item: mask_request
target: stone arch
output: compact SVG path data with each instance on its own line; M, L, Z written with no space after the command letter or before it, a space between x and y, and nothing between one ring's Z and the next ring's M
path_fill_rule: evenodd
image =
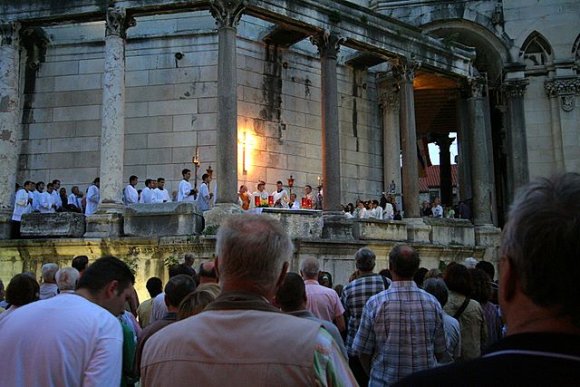
M520 51L520 58L525 63L527 68L532 68L543 67L552 63L553 61L553 51L551 46L548 41L543 35L536 31L533 31L526 39L522 45Z
M475 22L464 20L442 20L427 24L422 26L423 31L436 37L440 37L444 40L453 41L476 48L476 53L475 66L478 71L487 73L490 84L498 84L502 82L504 64L512 62L512 58L510 52L510 45L507 39L501 38L487 28Z

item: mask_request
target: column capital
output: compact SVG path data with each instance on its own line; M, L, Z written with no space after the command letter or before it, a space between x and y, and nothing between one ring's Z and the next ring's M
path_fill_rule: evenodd
M215 19L218 26L218 28L228 27L235 28L238 26L240 20L246 4L246 0L210 0L210 12Z
M328 31L324 31L324 32L311 36L310 40L313 45L317 46L320 56L335 59L337 58L340 47L340 45L347 39L335 33Z
M549 98L559 98L561 107L565 112L569 112L575 109L575 97L580 95L580 77L572 77L568 78L557 78L546 80L544 84L546 93Z
M122 38L122 39L126 39L126 30L131 27L136 25L136 20L132 17L127 17L125 8L112 7L108 7L106 14L106 23L105 36L118 36Z
M0 23L0 46L11 46L15 47L18 44L20 28L20 23L14 22L10 22L8 23Z
M404 81L411 82L415 79L415 71L421 67L421 63L413 58L408 58L400 57L390 61L392 68L393 75L399 82Z
M445 151L449 152L449 148L451 144L455 141L455 137L450 137L448 136L450 135L441 133L442 134L431 134L431 137L439 148L440 148L440 151Z
M530 81L526 79L518 79L516 80L511 80L503 83L502 88L505 95L510 98L523 98L525 93L526 88Z
M398 85L392 84L387 87L380 95L380 102L384 107L386 109L394 111L399 109L400 105L400 94Z
M484 91L487 85L487 79L481 75L477 77L471 78L467 80L468 92L468 96L471 98L480 98L484 96Z

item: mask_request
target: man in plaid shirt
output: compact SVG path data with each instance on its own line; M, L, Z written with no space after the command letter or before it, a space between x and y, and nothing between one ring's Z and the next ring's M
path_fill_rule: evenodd
M446 352L446 344L443 326L442 310L438 301L431 295L419 288L413 281L413 275L419 267L420 261L418 254L412 247L405 245L396 245L389 254L389 265L394 281L387 290L370 298L364 308L359 328L351 349L358 356L363 367L370 375L370 386L382 386L394 384L400 379L414 372L435 367L438 361L444 363L450 360Z
M359 276L345 287L341 297L341 301L345 309L347 316L347 330L346 345L349 358L349 364L360 386L367 386L369 379L367 374L362 367L358 357L352 350L352 345L359 326L364 306L370 297L386 289L389 285L388 280L380 275L373 273L376 257L374 252L367 248L361 248L356 252L354 257L356 266Z

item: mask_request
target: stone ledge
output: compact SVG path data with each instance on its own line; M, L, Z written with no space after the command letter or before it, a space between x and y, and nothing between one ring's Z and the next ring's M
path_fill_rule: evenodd
M470 221L465 219L455 219L433 218L424 218L425 224L431 226L430 239L433 244L452 245L475 246L475 231L474 227Z
M383 240L391 240L395 241L406 240L408 236L407 231L407 225L402 221L387 221L375 219L358 219L353 221L353 235L355 239L366 240L372 239Z
M318 210L296 210L269 208L263 208L262 213L273 217L279 221L292 239L318 239L321 237L323 227L322 212Z
M202 230L202 215L196 212L196 207L193 203L187 202L170 202L168 203L142 204L133 204L128 206L125 211L123 229L125 235L132 236L140 236L147 237L154 236L158 237L163 236L178 236L200 234Z
M85 215L79 213L67 212L59 213L32 213L23 215L20 229L22 237L39 237L43 238L56 237L68 237L81 238L85 233Z
M123 215L120 213L97 213L86 217L86 232L84 235L85 238L101 238L118 237L122 235L123 227Z
M422 218L407 218L402 221L407 224L407 239L409 242L424 243L431 243L430 239L431 227L424 222Z

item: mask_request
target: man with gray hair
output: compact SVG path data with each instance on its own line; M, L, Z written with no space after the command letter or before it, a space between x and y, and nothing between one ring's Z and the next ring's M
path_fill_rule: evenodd
M324 320L336 322L335 323L340 332L344 332L347 328L344 319L344 309L337 294L334 290L321 285L318 281L318 277L320 270L319 261L313 257L308 257L303 260L301 264L300 273L305 281L307 300L307 309L313 313L317 317Z
M78 270L72 267L65 267L57 271L55 277L58 288L61 294L66 293L74 293L76 288L77 283L80 277Z
M153 335L145 345L141 364L142 386L176 385L189 385L193 381L202 386L251 385L293 386L300 385L334 385L339 383L345 386L357 385L337 345L328 332L315 322L284 314L270 304L285 277L293 251L292 242L278 221L268 216L250 215L238 215L226 219L219 229L216 239L216 265L223 293L200 314L177 322L165 328L162 334Z
M424 386L442 385L449 386L511 386L515 385L558 386L577 386L580 379L580 297L578 281L580 268L580 173L566 173L550 178L540 178L521 188L511 207L506 225L504 226L499 267L499 301L507 326L507 336L489 348L486 355L474 360L414 375L404 381L401 385Z
M53 263L47 263L42 266L42 278L43 282L40 286L40 300L48 299L55 296L59 293L59 290L56 282L55 275L59 268L57 264Z
M346 285L341 296L341 301L346 311L347 319L347 328L346 345L349 356L349 364L360 386L366 386L369 380L368 376L362 367L359 359L352 350L352 345L359 326L364 306L369 298L384 290L389 287L389 280L378 274L372 273L375 267L376 255L371 249L365 247L358 250L354 256L356 268L359 274L357 278Z

